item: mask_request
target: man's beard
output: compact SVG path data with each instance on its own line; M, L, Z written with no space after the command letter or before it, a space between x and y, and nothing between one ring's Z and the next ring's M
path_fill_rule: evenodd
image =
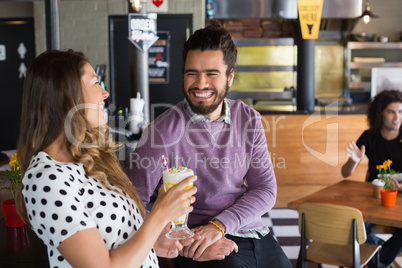
M227 95L229 91L229 85L227 80L225 88L225 91L223 92L219 95L217 95L217 90L213 88L214 94L218 98L211 105L207 106L203 105L203 101L199 101L198 103L192 103L189 96L187 91L183 89L183 92L186 99L189 104L191 109L194 113L203 115L207 115L215 111L217 108L222 102ZM189 91L198 90L194 88L190 88ZM205 89L208 90L212 90L210 89Z

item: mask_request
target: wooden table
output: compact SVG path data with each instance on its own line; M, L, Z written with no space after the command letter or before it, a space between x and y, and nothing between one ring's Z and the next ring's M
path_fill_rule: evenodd
M370 223L383 225L402 228L402 193L398 193L398 195L395 207L385 207L381 205L381 200L374 197L371 183L365 182L361 182L346 180L337 183L305 197L288 203L288 208L297 210L299 205L303 203L309 202L326 203L342 205L353 207L359 209L362 213L365 221Z

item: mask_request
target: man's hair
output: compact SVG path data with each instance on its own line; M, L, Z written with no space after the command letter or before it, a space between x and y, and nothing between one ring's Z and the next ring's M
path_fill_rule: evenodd
M398 90L384 90L374 97L374 98L368 107L367 118L371 130L378 131L382 128L383 121L382 118L382 114L385 108L390 104L396 102L402 103L402 92Z
M184 73L185 64L187 56L189 50L214 51L221 50L223 54L223 58L224 62L227 66L226 75L229 75L232 70L234 69L237 58L237 49L229 33L218 20L214 20L210 22L210 25L202 29L197 30L185 43L184 45L182 57L182 68Z

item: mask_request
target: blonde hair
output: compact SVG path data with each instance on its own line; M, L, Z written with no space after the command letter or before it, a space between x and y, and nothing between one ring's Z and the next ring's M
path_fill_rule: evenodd
M71 144L70 149L75 160L80 163L83 163L87 175L99 179L103 185L109 189L112 189L110 185L116 186L131 197L136 203L142 215L145 216L145 210L142 204L142 202L137 192L118 161L116 152L119 148L119 144L115 142L111 135L108 134L108 127L107 126L100 128L95 128L90 131L85 131L84 133L83 143L88 144L92 144L101 141L105 142L95 147L89 145L88 148L77 147L77 145Z
M124 172L115 154L119 147L108 133L108 127L92 128L85 117L85 112L76 108L80 104L84 103L82 89L81 78L84 73L83 67L88 61L83 53L71 50L63 51L45 51L32 62L27 72L23 90L22 109L17 149L23 177L33 156L46 148L51 144L65 131L64 122L68 114L73 109L77 109L70 121L71 133L77 141L86 144L98 144L89 148L82 148L78 145L70 143L66 137L65 141L68 149L76 162L83 163L87 175L99 179L104 186L111 190L110 185L114 185L130 196L136 203L142 215L145 216L145 210L137 192ZM23 186L21 181L17 189L16 200L17 210L24 221L28 223L26 209L22 191ZM104 141L100 146L99 141Z

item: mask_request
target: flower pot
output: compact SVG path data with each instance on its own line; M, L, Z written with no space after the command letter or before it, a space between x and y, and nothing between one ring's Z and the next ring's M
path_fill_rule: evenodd
M398 192L395 190L388 190L382 189L381 192L381 202L382 206L389 207L394 207L396 203L396 199L397 195Z
M14 199L10 199L6 200L1 203L2 205L5 221L6 226L9 227L19 227L27 225L20 219L20 218L17 213L15 204Z

